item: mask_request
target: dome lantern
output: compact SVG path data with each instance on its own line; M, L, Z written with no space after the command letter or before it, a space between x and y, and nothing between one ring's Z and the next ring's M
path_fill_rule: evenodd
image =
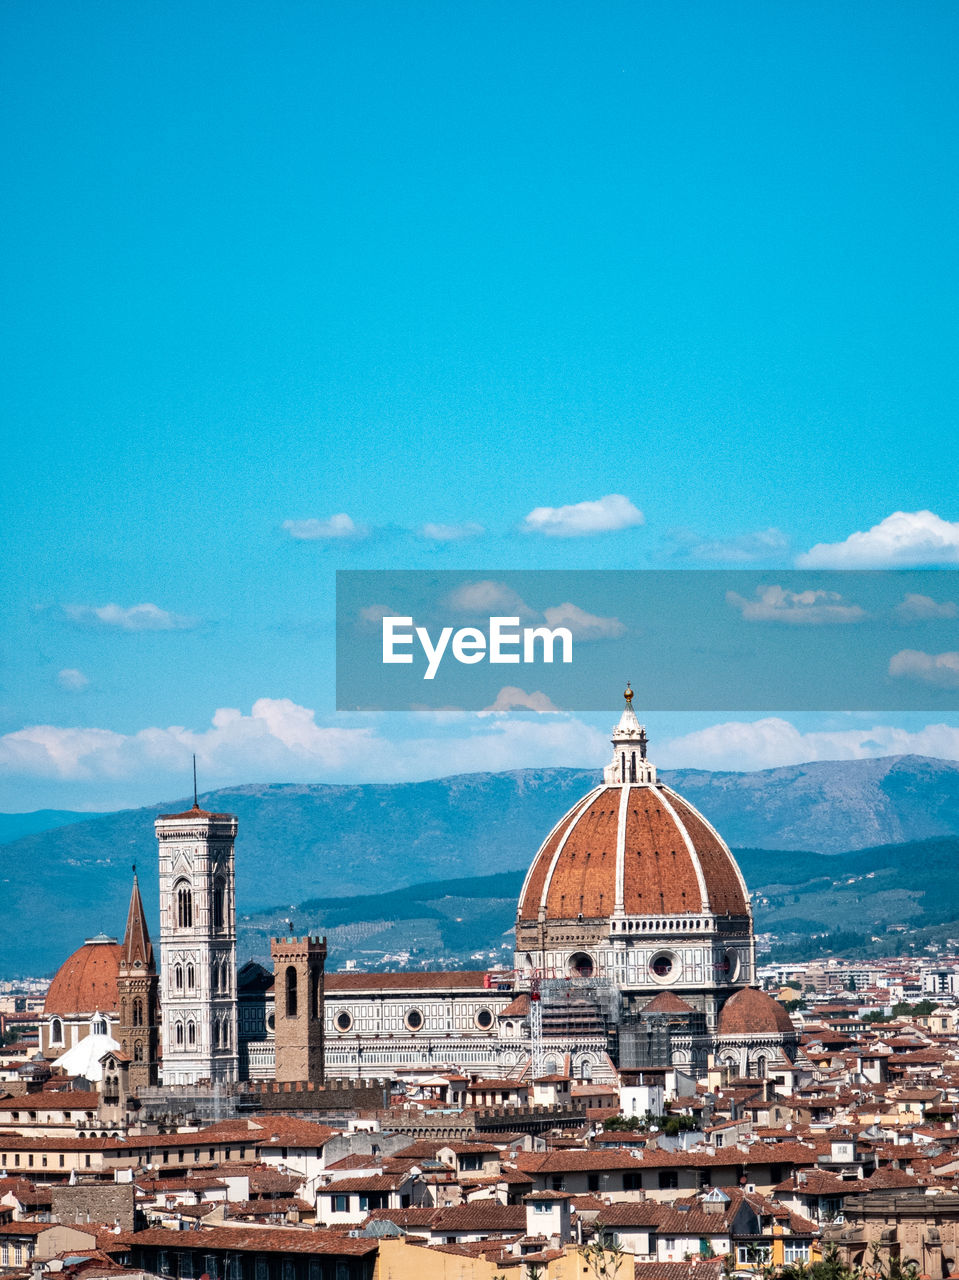
M647 747L648 741L645 726L639 723L632 706L634 693L628 681L624 693L625 706L618 723L612 731L613 759L603 772L605 785L635 784L640 785L655 785L657 780L656 769L647 759Z

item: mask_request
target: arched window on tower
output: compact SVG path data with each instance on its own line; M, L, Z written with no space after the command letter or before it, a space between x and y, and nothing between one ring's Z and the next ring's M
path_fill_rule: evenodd
M193 964L187 964L186 975L187 988L191 990L195 988L195 970Z
M227 961L225 960L221 962L220 977L220 988L222 993L228 994L230 990L229 973L229 967Z
M319 1019L321 1015L320 1002L320 975L318 967L313 967L310 971L310 1015L313 1020Z
M143 1062L143 1046L142 1041L138 1040L134 1044L134 1050L133 1057L135 1062Z
M625 752L621 752L621 778L624 783L626 780L626 761Z
M132 1011L132 1022L133 1026L138 1027L143 1025L143 999L138 997L133 1000Z
M297 972L295 967L291 965L286 968L286 1016L294 1019L297 1015Z
M218 993L219 989L219 974L220 972L218 963L214 961L212 966L211 977L211 987L214 994Z
M187 1040L190 1047L195 1046L196 1042L196 1024L191 1020L187 1025Z
M193 928L193 905L192 890L187 882L181 880L175 888L177 919L177 927L182 928Z
M217 877L214 883L213 896L213 928L219 930L224 927L225 917L225 906L226 890L223 878Z
M631 755L630 778L631 783L635 783L637 779L636 762L636 754L634 751Z
M180 1021L175 1024L174 1035L176 1046L183 1046L183 1025Z
M212 1031L213 1039L213 1048L217 1050L220 1046L220 1025L218 1020L214 1020Z
M174 985L177 990L182 990L183 986L183 970L181 965L176 965L174 971Z

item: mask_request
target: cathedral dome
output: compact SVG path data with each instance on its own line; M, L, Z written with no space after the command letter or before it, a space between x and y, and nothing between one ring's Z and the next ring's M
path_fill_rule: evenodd
M60 966L48 989L44 1006L44 1013L66 1016L82 1013L116 1013L118 1008L117 979L122 949L116 940L101 934L87 941Z
M565 920L599 920L625 916L670 916L694 914L745 917L749 915L748 892L732 853L717 832L689 802L658 780L655 767L646 758L647 737L632 708L632 690L627 686L625 710L612 735L613 761L605 770L604 783L587 794L560 820L539 850L526 877L519 900L518 921L531 923Z
M720 1036L779 1033L795 1034L795 1029L787 1011L781 1003L766 993L754 987L746 987L737 992L726 1001L719 1016L718 1029Z

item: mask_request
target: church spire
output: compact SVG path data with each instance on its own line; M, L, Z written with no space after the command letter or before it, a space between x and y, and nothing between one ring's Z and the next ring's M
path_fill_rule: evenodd
M612 731L613 759L604 771L604 780L607 785L628 784L656 784L656 768L647 761L647 747L648 741L645 726L640 723L632 706L634 694L629 681L623 694L625 705L619 721Z
M134 864L133 883L126 927L121 950L121 963L129 968L139 967L146 971L152 970L154 964L152 947L147 926L135 868Z

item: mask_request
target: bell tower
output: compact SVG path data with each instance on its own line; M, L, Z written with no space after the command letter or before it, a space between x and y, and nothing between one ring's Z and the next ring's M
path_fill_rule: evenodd
M128 1076L129 1091L135 1095L138 1088L158 1085L159 1074L159 980L134 866L133 883L126 927L120 954L117 982L119 1021L116 1032L123 1053L129 1061Z
M324 1078L324 981L327 950L325 936L271 938L271 952L274 966L275 1030L275 1079L280 1082L310 1082L322 1085Z
M195 799L193 808L185 812L157 817L155 827L159 851L161 927L161 993L164 1084L193 1084L199 1081L232 1082L238 1078L234 843L238 827L235 815L204 811Z

